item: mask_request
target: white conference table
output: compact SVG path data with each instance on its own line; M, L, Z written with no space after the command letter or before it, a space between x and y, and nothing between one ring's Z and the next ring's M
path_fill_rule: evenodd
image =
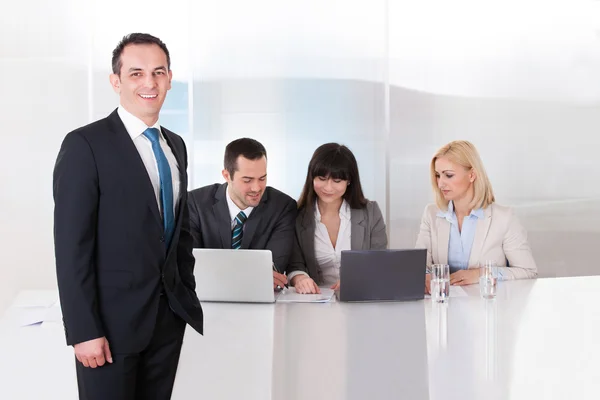
M187 329L172 399L316 400L443 399L471 400L492 399L600 399L600 277L580 277L501 282L496 300L488 301L479 298L477 285L467 287L468 297L452 298L447 305L432 304L430 300L401 303L249 304L205 303L205 336ZM0 323L0 399L77 399L77 393L72 349L65 346L62 323L48 322L38 326L18 328L11 322L20 309L13 304Z

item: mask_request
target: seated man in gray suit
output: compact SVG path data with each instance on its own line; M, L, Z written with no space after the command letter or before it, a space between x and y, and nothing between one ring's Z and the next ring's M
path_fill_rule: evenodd
M273 277L273 286L283 288L288 282L284 274L288 265L294 242L294 229L297 212L296 201L289 196L271 187L267 187L267 157L265 147L255 139L242 138L228 144L225 151L223 175L227 183L210 185L193 190L189 193L188 200L190 215L190 228L195 248L240 249L266 249L272 252L274 266Z

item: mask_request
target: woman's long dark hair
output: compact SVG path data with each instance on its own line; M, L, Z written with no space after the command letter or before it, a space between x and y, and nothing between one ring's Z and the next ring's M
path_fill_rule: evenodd
M358 209L365 207L368 202L363 193L359 175L357 162L353 154L348 147L335 143L328 143L322 145L316 149L309 163L306 179L302 192L298 201L298 209L306 208L313 209L317 196L314 190L313 182L316 177L323 177L335 179L345 180L350 183L343 197L351 208Z

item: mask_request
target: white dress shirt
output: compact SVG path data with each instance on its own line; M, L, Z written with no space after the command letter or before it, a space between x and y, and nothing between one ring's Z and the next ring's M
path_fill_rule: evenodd
M232 231L236 224L236 220L235 219L237 215L238 215L240 211L244 211L245 214L248 219L253 209L253 207L247 207L246 209L242 210L234 203L230 196L229 191L229 184L226 191L226 197L229 211L231 220L231 230L232 228Z
M315 207L315 257L318 265L323 273L323 286L330 286L338 282L339 278L339 271L341 263L341 251L346 250L351 250L351 210L349 204L344 200L339 211L340 221L340 225L335 247L332 244L326 226L321 221L321 215L317 204Z
M119 106L117 112L133 142L141 158L146 169L154 190L159 209L161 212L160 185L160 180L157 162L153 151L151 141L142 133L149 127L141 120L127 111L124 107ZM155 128L159 130L159 143L168 161L171 170L173 193L173 211L175 215L179 197L181 181L180 180L179 167L171 149L167 143L160 128L158 121L149 128Z

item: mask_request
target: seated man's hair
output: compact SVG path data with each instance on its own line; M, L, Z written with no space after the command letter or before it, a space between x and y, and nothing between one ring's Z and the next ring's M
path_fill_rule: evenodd
M226 147L224 159L224 168L229 172L231 179L233 179L234 173L237 169L237 160L240 155L249 160L257 160L263 157L267 158L266 148L259 142L250 138L240 138L229 143Z

